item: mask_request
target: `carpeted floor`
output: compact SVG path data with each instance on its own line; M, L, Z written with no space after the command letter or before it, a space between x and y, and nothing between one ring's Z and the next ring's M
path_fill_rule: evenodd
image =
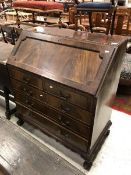
M131 115L131 96L121 95L117 95L113 103L112 108L114 109L128 114Z

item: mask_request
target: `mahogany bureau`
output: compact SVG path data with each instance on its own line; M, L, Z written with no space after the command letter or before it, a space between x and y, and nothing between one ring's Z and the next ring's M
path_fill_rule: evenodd
M89 34L85 32L78 32L60 29L45 29L45 33L36 33L24 31L21 35L11 54L7 64L17 109L16 115L18 116L19 120L18 124L22 124L25 120L30 123L58 141L67 147L81 155L85 159L84 166L87 170L90 168L94 159L104 140L109 133L111 110L110 105L112 100L115 95L119 79L122 56L125 51L127 39L124 37L111 37L99 34Z

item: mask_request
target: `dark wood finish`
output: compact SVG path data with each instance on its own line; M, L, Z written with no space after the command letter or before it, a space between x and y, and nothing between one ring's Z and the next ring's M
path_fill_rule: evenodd
M76 32L68 30L53 29L45 28L45 34L27 32L23 32L18 41L8 61L8 68L13 89L17 108L17 116L20 120L19 125L26 121L41 129L45 133L53 137L72 150L77 152L86 159L84 167L89 169L97 153L108 134L108 130L111 124L110 120L111 112L110 106L117 89L123 55L126 49L127 38L115 36L111 37L101 34L89 34L85 32Z

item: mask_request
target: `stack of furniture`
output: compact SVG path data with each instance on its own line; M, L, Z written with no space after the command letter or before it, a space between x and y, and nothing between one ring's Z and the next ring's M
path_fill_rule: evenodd
M60 142L67 147L81 155L85 160L83 166L88 170L91 166L93 161L106 137L109 133L111 110L110 106L117 89L121 68L122 58L126 48L127 38L118 36L110 37L103 34L91 34L84 32L76 32L71 30L53 29L45 28L43 34L23 31L8 61L8 69L13 92L14 94L17 110L16 116L19 118L18 124L21 125L25 121L40 129L45 133Z

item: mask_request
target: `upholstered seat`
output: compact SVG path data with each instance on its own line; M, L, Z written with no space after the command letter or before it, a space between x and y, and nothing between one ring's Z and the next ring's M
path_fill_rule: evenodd
M16 11L16 22L18 25L18 27L20 27L21 19L19 17L18 11L19 13L19 11L32 13L32 20L28 19L30 20L24 20L24 22L32 22L34 23L38 21L37 18L35 17L37 16L45 14L50 14L51 12L51 15L56 14L59 18L61 14L64 10L64 6L63 3L55 2L40 1L36 1L32 0L33 1L27 0L22 1L20 0L15 0L17 1L13 2L13 6ZM41 22L43 21L39 21L40 22ZM42 22L44 22L45 24L45 21Z
M114 23L115 17L115 13L116 9L114 3L113 1L113 3L103 2L81 2L83 3L75 2L77 3L76 8L76 14L77 12L76 18L77 16L76 21L79 16L81 17L81 13L83 15L89 15L89 24L90 30L91 32L96 31L100 31L98 32L104 31L107 35L110 31L110 34L113 34ZM93 26L92 13L95 13L93 12L104 13L102 12L106 13L106 15L104 19L105 24L104 27L105 27L103 31L103 26L101 26L101 23L99 27L98 25L98 21L96 26ZM76 23L76 29L78 25L78 22L74 22ZM100 24L102 20L98 19L98 20ZM103 15L102 16L103 18Z
M77 6L77 8L84 8L97 9L104 9L102 10L107 9L111 9L112 8L112 4L110 3L106 3L92 2L94 3L90 2L85 2L83 3L79 3Z
M39 1L17 1L13 2L13 7L15 8L16 7L31 8L45 10L52 10L56 9L63 10L64 8L62 3L54 2Z

